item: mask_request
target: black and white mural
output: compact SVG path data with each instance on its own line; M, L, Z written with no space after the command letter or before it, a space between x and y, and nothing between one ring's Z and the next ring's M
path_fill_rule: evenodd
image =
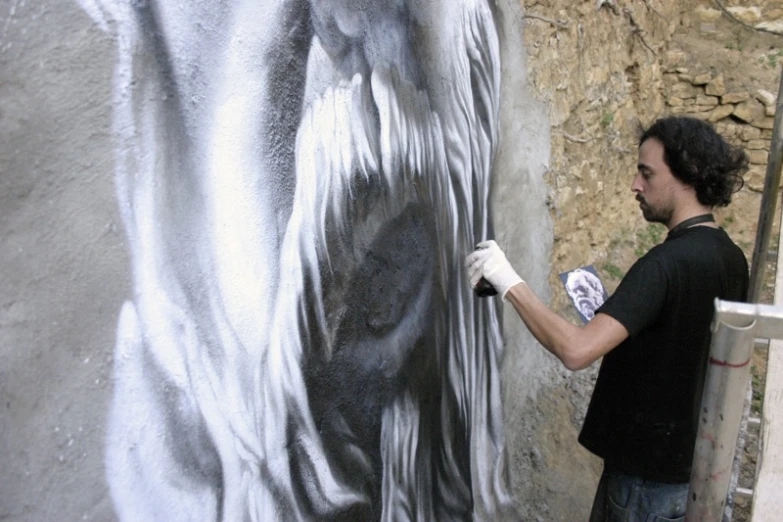
M177 2L166 0L79 0L82 7L118 44L113 87L116 193L131 257L133 294L119 314L114 361L114 385L105 455L112 502L122 521L423 520L502 520L514 514L508 492L499 375L502 345L498 300L474 298L461 261L477 242L493 236L489 199L500 111L500 61L495 9L489 0L242 0Z

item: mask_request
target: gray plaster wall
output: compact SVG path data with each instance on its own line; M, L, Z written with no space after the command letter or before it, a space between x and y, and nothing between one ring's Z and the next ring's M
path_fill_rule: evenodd
M103 441L110 389L111 358L118 307L129 290L124 237L117 213L112 177L113 157L110 132L113 44L75 3L14 0L0 4L0 228L0 506L0 521L112 520L113 512L108 498L103 462Z
M512 1L499 3L504 14L501 27L502 88L501 133L492 194L497 241L518 273L546 303L551 295L547 280L552 264L531 262L536 257L527 250L532 243L542 250L544 259L551 259L553 229L547 202L549 196L547 187L541 182L550 167L550 125L547 106L532 95L528 83L527 55L523 47L524 25ZM522 520L558 520L550 514L550 505L577 503L576 508L555 509L551 511L582 514L584 501L594 493L557 480L549 480L550 471L539 447L540 440L547 437L542 429L557 417L550 402L541 399L561 393L568 377L562 365L538 344L510 305L503 307L503 331L505 354L503 364L503 405L508 446L511 486ZM552 491L551 482L559 483L560 490Z
M110 35L101 31L76 2L35 2L15 0L0 6L0 194L0 494L0 520L19 521L72 520L116 520L104 469L104 442L112 390L111 371L117 319L121 305L132 294L126 248L113 183L112 75L117 49ZM496 236L516 266L524 267L523 277L546 299L549 263L531 264L530 244L536 244L536 259L549 257L552 233L542 179L549 162L549 127L545 107L527 93L522 13L517 2L503 0L499 2L502 75L500 143L492 188ZM516 498L527 498L537 481L525 458L536 420L530 416L539 390L554 387L561 377L551 358L538 347L508 306L504 308L504 402L511 480Z

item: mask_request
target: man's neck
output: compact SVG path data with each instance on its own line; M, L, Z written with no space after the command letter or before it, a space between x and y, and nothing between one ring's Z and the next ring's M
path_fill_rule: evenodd
M668 230L671 230L682 222L695 217L712 213L712 208L702 205L694 205L676 212L670 221L667 225ZM711 226L715 226L714 223L709 222L705 223L700 223L700 225Z

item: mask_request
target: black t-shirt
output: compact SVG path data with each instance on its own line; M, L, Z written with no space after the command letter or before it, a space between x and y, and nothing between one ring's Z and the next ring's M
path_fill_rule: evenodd
M748 265L743 253L722 229L698 226L676 232L634 264L615 292L596 313L606 313L617 320L629 331L629 337L604 357L579 440L589 450L604 459L607 467L655 481L674 483L688 483L698 425L698 415L705 378L710 344L710 327L714 309L714 299L745 301L748 287Z

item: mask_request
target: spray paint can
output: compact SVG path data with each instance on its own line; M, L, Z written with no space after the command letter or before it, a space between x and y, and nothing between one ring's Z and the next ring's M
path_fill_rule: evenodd
M474 287L474 291L478 297L482 297L481 298L494 296L498 294L497 290L484 278L482 277Z

